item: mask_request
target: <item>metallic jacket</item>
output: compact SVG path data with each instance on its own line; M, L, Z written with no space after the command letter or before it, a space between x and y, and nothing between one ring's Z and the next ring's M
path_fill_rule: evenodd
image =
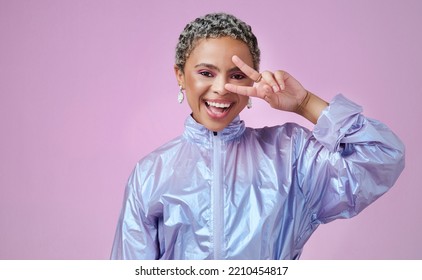
M245 127L244 122L238 117L220 133L213 133L190 117L186 120L184 134L162 146L138 162L128 181L111 255L111 259L298 259L306 242L319 225L341 218L349 218L356 215L383 194L394 184L404 167L404 145L383 123L362 116L360 107L338 94L323 112L312 132L296 124L288 123L279 126L254 129Z

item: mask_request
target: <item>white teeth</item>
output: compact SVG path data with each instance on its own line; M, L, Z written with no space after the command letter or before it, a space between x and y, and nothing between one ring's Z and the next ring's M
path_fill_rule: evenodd
M226 108L230 107L231 104L229 103L221 103L206 101L207 105L219 108Z

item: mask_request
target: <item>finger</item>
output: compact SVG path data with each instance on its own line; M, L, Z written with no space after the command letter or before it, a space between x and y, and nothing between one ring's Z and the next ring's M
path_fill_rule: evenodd
M260 73L248 65L242 60L237 56L235 54L232 58L233 63L245 74L254 81L255 81L260 77Z
M274 73L274 76L281 90L284 90L285 86L285 74L287 74L286 72L279 70Z
M248 86L242 86L231 84L225 84L225 89L231 92L242 95L248 96L252 96L256 97L257 96L257 92L256 88Z
M267 95L263 98L266 102L270 104L271 107L276 108L278 107L278 97L274 94L271 94Z
M268 71L263 71L262 74L264 80L267 84L271 86L273 92L275 93L280 91L281 89L278 82L277 81L273 73L272 73Z

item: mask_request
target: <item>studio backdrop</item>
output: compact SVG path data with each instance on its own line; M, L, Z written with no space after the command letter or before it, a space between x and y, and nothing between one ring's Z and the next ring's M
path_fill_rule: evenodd
M209 12L229 12L250 24L258 38L262 55L261 70L287 70L309 90L329 101L340 92L363 107L365 116L384 121L406 144L406 168L392 190L352 220L340 220L320 227L305 246L302 259L422 259L422 195L420 150L422 93L420 84L422 64L421 0L392 1L341 0L303 1L265 0L261 1L221 0L209 1L61 0L0 0L0 259L108 259L127 179L136 162L157 147L179 135L183 130L183 122L190 112L187 103L179 105L177 101L178 86L173 70L175 46L179 35L186 23ZM295 122L312 129L312 124L289 113L271 110L261 100L254 100L254 108L240 113L247 126L258 127Z

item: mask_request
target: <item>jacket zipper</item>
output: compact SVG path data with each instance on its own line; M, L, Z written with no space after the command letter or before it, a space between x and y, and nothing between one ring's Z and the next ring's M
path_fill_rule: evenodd
M221 154L221 143L222 145L221 137L219 133L213 133L213 179L212 183L213 201L213 233L214 255L214 259L223 259L223 251L224 229L224 203L223 199L224 195L223 178Z

